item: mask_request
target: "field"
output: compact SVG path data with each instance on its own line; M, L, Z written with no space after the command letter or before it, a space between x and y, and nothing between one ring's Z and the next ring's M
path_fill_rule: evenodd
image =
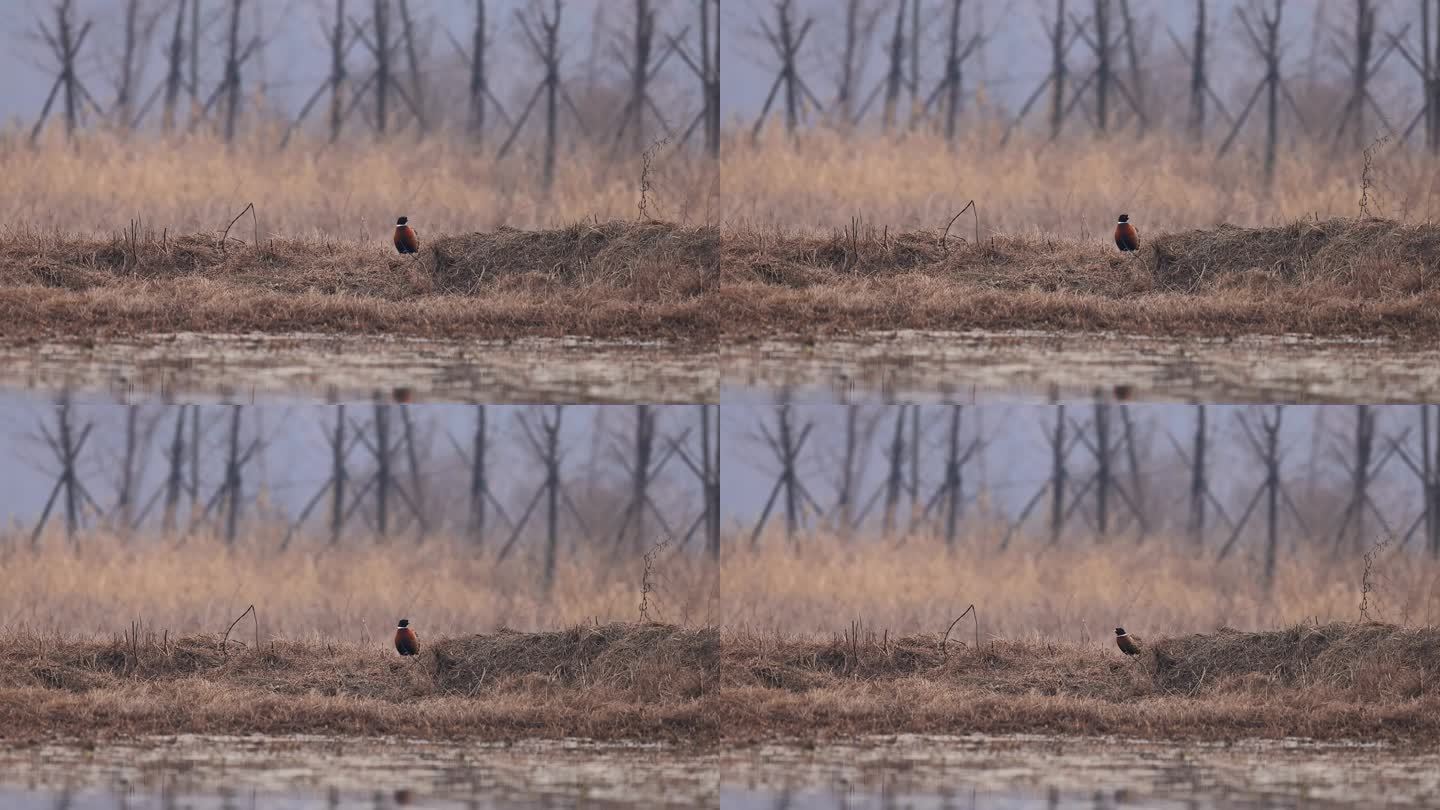
M666 339L691 344L713 340L717 329L705 299L715 286L719 236L706 215L713 198L713 173L702 158L678 155L650 166L577 154L547 195L528 181L523 164L496 164L441 138L414 150L396 146L334 147L304 143L277 154L260 139L228 148L205 137L129 142L93 134L71 148L55 140L32 152L13 135L0 140L0 163L13 190L0 205L5 228L0 234L0 315L6 340L62 335L105 337L186 331L217 333L247 331L486 338L574 335L602 338ZM421 235L422 251L413 258L398 256L390 243L395 218L408 214ZM652 191L640 193L640 177L647 172Z
M186 733L400 735L438 739L500 740L573 737L667 741L700 746L715 736L712 713L706 707L716 683L718 632L709 621L717 583L710 567L683 554L660 558L651 574L645 618L639 613L645 569L578 554L564 557L548 594L541 586L538 564L521 556L502 564L452 538L399 545L367 545L275 552L279 536L260 533L234 548L209 538L118 538L89 533L77 550L64 547L63 535L44 536L37 551L15 538L3 553L4 666L0 666L0 736L24 738ZM404 661L390 645L398 617L411 617L422 638L422 656Z
M398 735L428 739L503 740L578 737L600 740L641 739L702 747L715 740L714 714L706 708L716 687L719 636L713 628L688 630L660 624L600 624L544 633L508 632L430 639L414 660L353 643L262 639L259 648L217 634L169 636L146 631L107 641L11 632L3 639L5 660L0 685L0 737L35 739L51 737L88 738L156 734L265 734Z
M722 178L727 218L723 235L722 293L731 335L747 338L790 332L807 337L867 330L1021 329L1203 336L1303 334L1431 340L1440 331L1435 255L1440 239L1436 175L1425 158L1390 152L1361 213L1360 168L1342 160L1289 161L1268 193L1249 180L1256 167L1239 158L1217 164L1174 140L1151 139L1117 153L1094 141L1067 141L1039 151L1035 142L996 149L978 140L950 150L943 141L918 135L894 140L815 134L792 145L776 138L731 143ZM1141 228L1142 250L1131 257L1119 253L1111 241L1114 216L1129 212ZM1124 165L1145 165L1143 177L1129 177ZM976 207L954 218L973 198Z
M818 534L789 550L774 533L752 550L743 537L730 544L722 566L722 734L735 740L907 733L1022 733L1218 740L1299 736L1318 739L1426 739L1440 731L1434 722L1440 657L1439 564L1404 553L1377 554L1369 564L1357 556L1301 553L1283 565L1267 590L1252 559L1221 561L1187 552L1185 538L1151 538L1145 545L1021 546L1002 552L975 549L994 537L966 536L954 552L935 539L914 536L901 545ZM1115 648L1112 630L1118 625L1148 641L1144 655L1130 660Z

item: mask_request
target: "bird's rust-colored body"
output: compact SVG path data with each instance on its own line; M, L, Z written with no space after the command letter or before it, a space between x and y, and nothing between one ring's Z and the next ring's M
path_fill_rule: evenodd
M1122 628L1116 628L1116 643L1120 650L1125 654L1131 656L1139 655L1141 652L1141 640L1139 637L1129 634Z
M1114 236L1117 247L1123 252L1133 252L1139 249L1140 242L1138 232L1134 225L1130 222L1127 214L1121 214L1118 220Z
M418 655L419 647L418 637L414 630L409 627L408 619L401 619L398 625L395 636L395 646L400 656L411 656Z
M408 218L404 216L398 218L393 240L397 251L402 254L412 254L418 252L419 244L416 232L408 223Z

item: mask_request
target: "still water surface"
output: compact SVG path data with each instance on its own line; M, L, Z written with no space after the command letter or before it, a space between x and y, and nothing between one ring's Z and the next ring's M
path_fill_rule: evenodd
M182 737L144 738L129 743L0 745L0 809L13 810L193 808L197 810L308 810L312 808L458 808L583 807L608 809L716 807L718 801L718 763L713 752L682 751L651 744L603 744L579 741L535 741L503 745L464 745L400 739L348 739L305 736L281 737Z
M1032 736L954 737L906 735L804 747L789 745L750 746L722 751L721 806L730 810L819 810L877 808L1016 810L1023 808L1285 808L1434 807L1440 800L1440 746L1403 750L1381 745L1319 744L1295 740L1181 745L1153 741Z
M582 338L529 338L510 341L451 341L414 338L252 334L240 335L186 333L92 342L40 342L22 345L0 343L0 388L47 394L68 389L83 401L127 402L327 402L389 397L399 390L416 402L548 403L713 403L717 400L719 372L713 347L673 345L647 341L601 341Z
M1075 334L1025 331L989 332L936 332L900 331L822 339L812 343L774 338L720 348L725 400L816 402L927 402L1044 401L1090 397L1097 391L1139 401L1285 403L1412 403L1440 401L1440 348L1380 340L1326 339L1298 336L1221 339L1169 338L1100 333Z

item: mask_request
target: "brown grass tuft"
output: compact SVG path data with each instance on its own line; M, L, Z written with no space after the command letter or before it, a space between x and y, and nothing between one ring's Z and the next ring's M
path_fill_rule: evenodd
M1171 234L1142 234L1142 250L1132 257L1119 253L1107 239L1076 243L1045 236L994 235L978 244L952 233L943 245L939 231L890 232L870 225L822 236L766 231L727 231L722 240L720 318L732 335L839 332L884 329L1043 329L1213 336L1299 333L1429 340L1440 335L1440 283L1436 283L1440 225L1403 225L1394 221L1343 219L1258 229L1228 227Z
M700 746L712 744L718 731L706 706L718 682L718 631L649 624L611 624L526 635L513 632L423 641L419 658L403 659L388 650L345 644L273 640L254 650L232 640L227 654L214 634L170 638L149 631L105 641L13 633L0 640L0 736L98 736L143 733L262 733L381 734L486 740L581 736L602 739L658 739Z
M267 332L398 333L424 337L502 338L571 335L613 338L660 338L691 342L712 340L718 328L705 299L717 282L718 230L661 223L612 222L535 232L509 230L460 236L428 235L417 257L398 256L386 241L364 244L323 239L270 239L253 246L232 240L222 249L216 235L132 232L107 238L73 237L16 229L0 235L0 336L262 331Z
M728 738L823 737L861 733L1008 733L1117 734L1131 737L1224 740L1302 736L1323 739L1425 740L1440 732L1440 693L1435 676L1440 667L1440 629L1408 630L1389 625L1334 623L1261 633L1220 632L1177 639L1153 639L1141 658L1130 660L1117 651L1038 642L987 641L978 650L965 643L942 654L938 635L892 638L872 631L848 632L831 639L728 633L722 641L721 731Z

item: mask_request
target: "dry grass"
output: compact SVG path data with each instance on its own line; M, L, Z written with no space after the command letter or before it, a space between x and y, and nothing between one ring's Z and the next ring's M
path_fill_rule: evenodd
M761 223L799 232L827 234L848 224L853 215L896 232L941 228L971 198L979 203L982 235L1041 236L1106 245L1118 213L1130 213L1144 234L1233 224L1246 227L1277 226L1302 219L1358 216L1363 158L1359 152L1335 154L1328 146L1289 144L1272 188L1264 188L1261 159L1240 149L1216 162L1213 143L1200 149L1177 135L1152 134L1143 139L1120 137L1105 141L1076 136L1051 145L1042 138L1021 137L999 148L1000 130L986 125L953 146L932 134L842 136L819 130L805 131L794 145L778 131L769 131L753 146L747 134L734 133L725 144L721 189L724 222L740 230ZM1421 150L1381 149L1372 168L1371 213L1408 222L1440 221L1440 170Z
M1107 241L1080 242L1045 236L982 236L978 246L964 217L943 241L941 230L891 232L868 225L823 237L767 230L727 231L722 239L720 320L738 337L784 332L805 334L874 329L1037 329L1218 336L1299 333L1431 341L1440 334L1440 225L1407 225L1389 220L1328 220L1257 229L1229 226L1176 233L1142 233L1142 250L1132 257L1121 254Z
M50 335L87 337L176 332L290 331L485 338L574 335L613 338L660 338L696 342L713 340L718 327L707 301L717 282L718 230L711 228L617 221L542 231L503 230L454 236L426 235L417 257L398 256L385 240L363 245L327 239L262 239L259 245L236 244L235 233L250 233L243 222L230 232L232 242L222 249L217 236L197 234L178 236L146 230L99 238L48 235L23 227L0 235L0 335L14 339Z
M0 638L0 736L22 738L194 733L353 734L491 740L549 737L666 740L700 747L712 745L718 733L709 705L718 683L719 631L650 624L604 624L533 635L508 632L422 641L422 655L410 660L371 646L297 641L263 641L258 649L213 635L129 634L106 642L15 632Z
M29 147L25 132L0 133L0 172L6 179L6 193L0 201L0 222L100 239L122 229L133 219L170 234L218 233L247 202L256 204L262 240L335 240L367 245L389 240L397 215L411 216L421 236L512 228L551 229L580 221L636 218L639 203L640 155L627 155L612 165L607 150L582 146L561 156L553 189L548 194L538 185L539 165L518 154L497 164L492 150L478 150L465 139L401 138L385 144L359 142L331 145L312 139L296 141L283 151L275 149L279 134L264 131L229 146L208 134L177 138L128 138L102 133L87 133L68 145L60 133L48 133L38 150ZM701 157L663 151L652 164L651 215L683 223L711 223L716 187L715 169Z
M731 633L723 636L719 720L723 736L745 740L776 736L824 737L860 733L999 733L1112 734L1130 737L1223 740L1260 737L1426 741L1440 731L1440 629L1406 630L1391 625L1330 623L1257 634L1226 630L1210 635L1152 639L1142 656L1130 660L1112 648L1105 651L1064 644L982 640L980 648L953 639L942 649L939 633L894 638L860 630L828 641L779 635Z
M497 545L478 550L461 538L433 537L418 546L410 536L380 544L348 537L335 549L316 543L276 552L285 530L279 527L258 529L229 549L221 540L196 535L182 543L159 535L128 539L91 532L82 535L78 550L67 549L62 533L49 532L38 551L30 551L28 533L0 534L0 628L38 635L107 636L127 631L134 620L177 636L221 632L250 604L257 606L260 638L350 643L372 649L387 649L397 618L410 617L423 639L508 628L546 630L573 624L637 620L643 564L640 554L565 545L549 594L543 589L541 563L523 545L503 563L496 560ZM688 626L714 623L717 582L715 567L696 554L682 552L662 557L656 572L658 590L651 597L653 618ZM250 617L234 632L251 637Z
M1255 557L1244 549L1219 563L1213 546L1204 554L1194 553L1185 537L1153 536L1137 547L1130 537L1099 544L1084 542L1052 548L1042 541L1017 540L1009 551L998 552L999 534L980 531L961 539L956 550L947 552L943 540L916 535L901 543L868 536L850 541L828 534L807 535L788 549L782 533L771 531L751 550L747 535L729 537L722 563L721 625L759 633L805 634L838 632L837 622L859 621L893 636L940 632L972 602L978 609L980 638L1026 639L1110 648L1113 627L1122 626L1144 637L1211 631L1223 626L1257 631L1308 621L1349 621L1359 618L1364 562L1355 555L1332 556L1329 551L1305 547L1282 554L1273 588L1265 590ZM1392 548L1380 554L1370 576L1369 617L1406 625L1440 625L1440 561ZM971 637L971 619L956 627L954 637Z

